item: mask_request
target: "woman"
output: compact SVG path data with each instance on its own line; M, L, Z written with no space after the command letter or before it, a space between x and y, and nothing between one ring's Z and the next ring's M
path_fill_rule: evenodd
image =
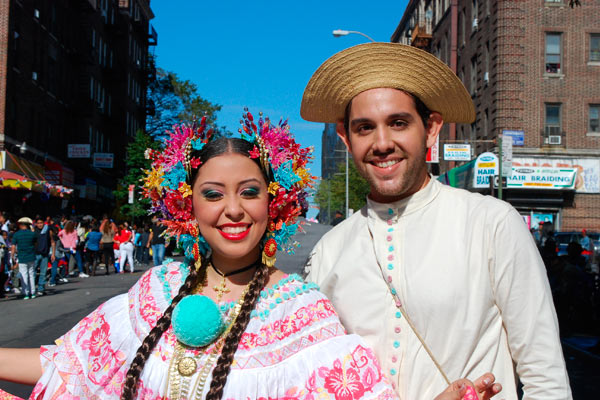
M115 260L113 248L114 243L114 239L117 229L116 225L110 220L105 216L101 224L100 229L101 234L102 232L101 245L101 249L105 266L105 272L108 276L110 266L114 264Z
M97 224L93 222L92 226L91 231L87 234L85 247L86 247L87 260L89 267L90 275L95 276L97 266L99 257L100 246L100 242L103 235L99 232L99 228Z
M121 225L120 223L118 233L115 237L115 243L119 243L119 261L120 273L124 273L125 269L125 264L126 260L129 263L130 273L134 273L134 266L133 255L134 247L132 242L133 236L132 232L128 228L126 223Z
M248 113L249 129L255 136L248 140L224 138L209 142L204 129L176 128L163 153L149 152L154 164L145 181L145 192L152 200L154 211L163 213L168 235L177 235L186 257L185 263L172 262L149 270L128 293L109 300L59 340L57 346L42 347L41 367L35 350L5 350L0 353L0 378L34 382L38 380L31 399L63 398L180 399L205 399L396 398L372 353L356 335L347 335L329 302L313 284L307 284L297 275L288 276L273 267L276 248L285 248L297 228L296 219L312 179L305 167L310 152L296 145L286 127L273 127L261 121L256 129ZM459 381L438 399L459 399L468 389ZM15 351L26 368L15 367ZM480 389L493 390L489 383ZM14 368L2 368L10 363Z
M79 277L84 278L90 277L84 273L82 263L79 257L76 257L77 252L78 238L78 234L75 228L74 222L69 220L66 223L64 228L58 232L58 236L62 244L64 250L64 254L65 260L68 265L68 270L70 270L72 262L76 264L79 271Z

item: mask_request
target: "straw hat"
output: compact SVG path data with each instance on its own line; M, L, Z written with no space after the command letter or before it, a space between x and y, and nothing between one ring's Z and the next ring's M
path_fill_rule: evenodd
M392 88L401 89L416 95L430 110L440 112L445 122L470 123L475 120L475 110L471 97L460 80L447 65L431 54L411 46L394 43L367 43L348 48L334 55L324 62L312 76L305 89L301 106L301 117L309 121L334 123L343 119L346 106L355 96L364 91L375 88Z
M17 222L20 224L33 224L33 222L30 218L26 217L21 217Z

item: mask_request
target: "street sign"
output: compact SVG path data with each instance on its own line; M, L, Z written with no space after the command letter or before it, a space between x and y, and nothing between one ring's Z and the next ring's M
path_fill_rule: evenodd
M512 157L513 143L510 137L502 138L502 176L506 177L511 176L512 172Z
M515 146L524 146L524 131L522 130L508 130L504 129L501 134L505 137L509 137L512 141L512 145Z
M449 161L471 161L471 144L444 144L444 160Z
M426 156L426 162L429 163L439 163L439 136L436 140L436 142L432 147L428 149Z
M494 153L486 152L479 155L476 160L474 168L473 183L473 188L488 188L490 184L490 177L493 177L494 175L498 175L498 157Z
M90 158L90 145L88 144L68 144L68 158Z
M134 194L135 186L134 184L130 184L128 187L128 202L129 204L133 204L134 200Z
M98 168L113 168L114 157L114 153L94 153L93 158L93 167Z

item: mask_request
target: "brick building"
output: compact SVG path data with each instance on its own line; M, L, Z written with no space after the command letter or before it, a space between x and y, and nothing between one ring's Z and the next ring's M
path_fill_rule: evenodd
M581 7L569 8L567 0L411 0L390 41L418 46L431 52L453 69L471 94L477 111L477 121L471 125L448 124L440 136L440 155L444 143L471 143L473 158L486 151L497 151L496 140L500 134L513 142L513 173L556 173L573 169L574 182L569 189L559 189L548 183L519 187L515 184L504 190L503 198L515 206L532 226L545 219L552 220L557 230L589 229L600 231L600 2L581 2ZM432 172L442 174L455 166L453 162L441 161L432 167ZM547 183L552 179L543 175L536 178Z
M4 189L0 189L0 209L20 214L22 210L29 214L57 212L67 205L78 213L97 213L111 210L114 205L113 191L125 168L125 147L139 129L144 129L146 116L146 87L153 74L148 62L148 48L156 43L156 34L148 22L154 17L148 0L0 0L0 175ZM77 189L69 196L59 197L72 188Z

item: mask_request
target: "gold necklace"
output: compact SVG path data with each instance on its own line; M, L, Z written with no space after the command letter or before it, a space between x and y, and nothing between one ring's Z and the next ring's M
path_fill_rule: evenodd
M169 377L165 393L170 392L170 400L189 399L189 393L196 399L201 399L207 380L212 368L219 356L226 339L242 308L244 299L248 291L249 283L242 293L227 321L227 328L217 341L215 342L212 350L207 356L205 362L196 379L191 392L189 391L192 384L192 377L196 372L198 368L198 361L207 353L203 353L199 356L185 356L186 349L193 349L178 342L176 343L173 356L169 368ZM202 293L202 285L199 292Z

